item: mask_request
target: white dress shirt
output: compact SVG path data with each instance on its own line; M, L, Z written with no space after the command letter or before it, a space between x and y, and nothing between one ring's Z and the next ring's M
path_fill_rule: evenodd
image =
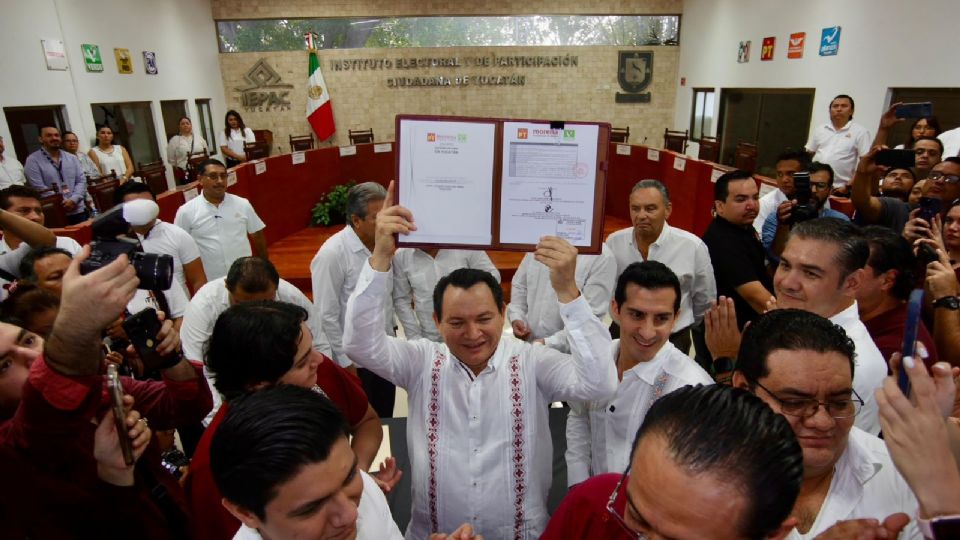
M182 293L186 298L190 297L183 268L183 264L188 264L200 258L200 252L195 240L186 231L175 225L167 223L157 219L154 225L146 236L136 234L145 252L170 255L173 259L174 265L173 275L174 279L172 287L180 288Z
M544 339L545 345L567 353L569 349L556 293L551 284L549 267L535 260L533 253L526 253L514 275L511 286L511 299L507 311L509 321L521 320L527 324L533 339ZM600 320L608 313L616 282L616 263L605 244L600 255L578 255L575 276L576 283L595 316Z
M592 476L609 472L622 473L629 463L634 438L648 410L657 399L683 386L701 384L707 385L715 383L710 375L688 356L667 341L651 360L643 362L624 372L615 394L610 399L587 402L570 402L571 409L566 424L567 449L566 455L568 487L577 484ZM607 361L617 362L620 340L614 340Z
M828 319L842 328L854 343L855 347L853 388L864 402L863 408L857 416L855 422L855 426L873 435L879 435L881 427L879 421L879 410L874 395L875 390L881 387L887 374L887 364L865 326L860 320L856 301L851 306Z
M754 229L757 231L758 235L762 235L763 226L767 218L771 213L775 213L780 204L788 200L787 196L778 188L762 196L759 201L759 208L757 216L753 222Z
M187 305L180 328L181 345L184 356L189 360L204 362L206 345L211 336L218 317L230 307L229 292L226 287L225 278L218 278L208 282L199 289ZM275 300L298 305L311 314L312 306L309 300L298 288L280 278L277 290ZM313 335L313 348L329 356L330 348L318 320L311 315L305 322ZM204 421L204 426L208 424L220 407L221 399L213 384L213 378L204 365L204 374L209 384L213 396L214 406Z
M898 536L903 540L921 540L922 536L914 519L918 505L916 498L905 481L896 469L882 440L855 427L849 433L847 446L834 468L834 473L829 490L813 525L807 533L801 534L794 528L786 540L811 540L839 521L866 518L876 519L881 522L890 515L899 512L905 513L913 519Z
M393 261L394 267L394 305L398 318L404 329L404 334L407 339L412 340L424 337L432 341L441 341L440 335L433 320L433 294L435 286L441 278L460 268L469 268L483 270L493 275L498 283L501 275L484 251L440 249L433 258L423 250L415 248L403 248L396 251Z
M332 350L332 355L328 355L344 368L354 364L343 351L342 338L347 301L354 290L362 268L371 254L350 225L327 239L319 249L310 264L314 308L312 317L321 324ZM384 307L385 312L383 320L386 333L395 336L393 307L389 301ZM387 285L387 296L392 297L394 279L389 279Z
M363 481L363 490L357 510L358 514L356 540L402 540L403 536L393 519L389 506L384 495L373 479L365 472L361 470L360 475ZM263 540L258 530L242 525L233 538L235 540Z
M10 260L9 264L0 264L0 268L10 273L15 276L19 276L19 261L32 249L24 241L17 247L18 255L14 258ZM68 237L64 237L56 236L56 247L66 250L74 257L83 249L74 239ZM0 300L5 299L8 295L7 289L2 287L10 282L0 276ZM0 240L0 255L4 255L13 251L6 242L5 237Z
M244 145L248 143L252 143L256 142L255 135L251 128L246 127L242 132L238 129L232 129L228 138L223 130L217 131L217 142L219 148L225 146L237 155L244 156L245 152Z
M960 155L960 127L958 127L941 133L938 137L944 147L942 158L953 157Z
M552 479L552 450L547 403L560 400L588 401L607 398L617 387L616 367L607 357L611 341L608 329L592 313L583 295L560 308L574 354L570 355L503 335L486 368L477 376L454 357L446 344L421 339L413 342L385 336L380 330L391 274L376 272L366 262L348 304L343 340L346 352L357 364L407 390L409 402L407 441L411 462L413 508L406 538L423 540L433 531L451 531L466 521L487 538L531 540L539 537L548 521L546 498Z
M648 260L658 261L670 268L678 277L681 289L681 306L674 329L679 331L701 321L706 311L717 297L715 276L708 249L700 238L682 229L672 227L665 222L661 233L655 242L650 245L648 252ZM642 255L637 247L633 228L627 228L611 233L606 242L616 259L618 279L629 264L644 261Z
M72 257L76 257L82 249L82 247L74 238L57 236L55 246L70 253ZM5 239L0 239L0 255L12 251Z
M247 235L255 233L266 227L247 199L227 193L219 206L208 201L202 194L185 203L177 211L174 224L189 233L195 240L199 249L206 277L210 280L226 276L228 269L236 259L252 255L252 250Z
M23 166L16 158L0 156L0 189L4 189L13 185L26 185L26 179Z
M169 140L167 148L167 154L168 162L173 166L185 169L191 154L200 153L206 150L209 152L206 142L201 136L195 134L185 137L178 134L174 136Z
M843 127L838 130L830 123L824 124L815 129L806 145L807 150L815 153L813 161L829 164L834 169L834 187L841 187L846 185L852 178L860 156L866 154L870 149L872 138L867 129L851 120Z

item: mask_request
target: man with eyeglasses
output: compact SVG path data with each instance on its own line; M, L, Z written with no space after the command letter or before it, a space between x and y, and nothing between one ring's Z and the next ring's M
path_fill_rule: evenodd
M777 207L776 211L768 216L762 226L761 239L768 259L773 266L779 263L779 254L782 252L791 228L798 222L794 210L798 205L797 200L792 198L795 194L791 193L791 199L783 202ZM845 214L829 208L827 204L832 188L834 180L834 173L831 166L823 163L813 162L805 169L809 176L809 180L811 196L810 202L814 203L817 210L817 217L830 217L845 220L850 220Z
M554 514L541 540L648 539L700 540L783 539L798 521L789 515L799 494L803 472L803 453L787 421L754 396L743 390L720 385L702 386L684 386L658 400L650 409L634 440L631 461L625 472L595 476L571 490Z
M920 137L914 143L912 149L915 154L915 170L918 177L923 178L927 177L935 165L941 162L943 153L943 143L938 139L934 137Z
M874 435L880 434L880 426L874 391L880 388L887 373L886 362L860 318L856 296L865 279L865 266L869 258L869 244L860 229L851 223L833 218L820 218L798 224L791 232L774 277L775 300L767 307L793 308L802 309L828 319L842 328L854 343L856 352L853 385L865 402L864 410L856 419L856 426Z
M858 223L883 225L889 227L898 233L903 233L905 238L912 241L922 235L929 237L929 224L916 216L916 207L900 197L886 193L882 196L874 196L872 186L881 174L893 174L896 169L883 173L873 160L882 147L876 146L861 158L852 184L851 201L856 209ZM960 158L947 158L933 166L923 183L922 196L940 199L945 213L948 203L960 197ZM923 181L924 177L917 176L918 180Z
M858 533L885 528L888 536L869 536L873 538L895 538L902 527L902 539L922 539L915 522L906 523L917 511L917 500L895 467L882 440L853 426L862 411L864 396L855 390L854 378L856 374L854 343L841 328L819 315L796 309L768 311L744 332L733 380L734 386L754 393L789 422L801 446L803 455L803 482L791 515L795 528L787 538L791 540L822 538L858 538Z
M232 263L238 258L253 255L266 259L268 255L264 233L265 225L247 199L226 192L227 184L227 173L224 164L216 159L207 159L198 165L200 184L202 188L202 196L195 197L180 207L173 223L187 232L196 240L207 281L211 281L225 276ZM254 251L249 245L252 240Z
M769 192L762 196L759 201L759 209L753 225L758 235L762 234L764 224L768 216L776 213L779 206L793 197L794 192L793 175L797 172L805 169L810 164L810 156L804 151L798 151L788 150L779 155L775 164L777 189Z

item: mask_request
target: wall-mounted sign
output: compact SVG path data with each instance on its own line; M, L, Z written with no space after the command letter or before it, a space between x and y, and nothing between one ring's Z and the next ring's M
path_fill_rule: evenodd
M149 51L143 51L144 66L146 73L150 75L154 75L158 74L158 71L155 52Z
M797 33L791 33L788 45L787 59L797 59L802 58L805 45L805 32L801 32Z
M840 26L822 28L822 33L819 51L819 56L833 56L838 54L839 42L840 42L841 28Z
M244 76L247 86L234 88L240 95L241 106L247 111L252 112L281 111L290 110L291 104L287 97L294 85L282 83L281 77L262 57Z
M761 56L760 59L762 61L769 61L773 59L774 53L775 43L776 37L765 37L762 42Z
M615 103L649 103L651 99L651 92L643 92L651 84L653 77L653 51L619 51L618 66L618 81L620 86L626 93L615 93Z
M741 41L739 44L738 55L737 59L738 63L745 63L749 62L750 55L751 41Z
M98 45L90 44L82 44L81 47L85 65L87 72L103 72L104 70L100 50Z
M118 72L121 74L133 74L133 67L132 58L128 49L122 48L116 48L114 49Z
M46 39L41 41L48 70L68 70L68 63L65 50L64 45L62 40Z

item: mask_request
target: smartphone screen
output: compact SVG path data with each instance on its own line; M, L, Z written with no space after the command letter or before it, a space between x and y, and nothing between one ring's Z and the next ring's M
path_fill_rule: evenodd
M910 356L916 358L916 343L920 321L920 317L922 309L923 293L923 289L914 289L911 293L909 298L906 323L901 351L903 357ZM910 389L910 384L908 376L901 361L901 364L898 375L898 385L905 396L909 397Z
M875 156L874 160L876 164L896 168L905 169L914 167L916 157L914 151L910 150L885 149L878 152Z
M923 118L932 116L932 102L920 102L918 103L906 103L902 104L896 108L895 114L897 118Z

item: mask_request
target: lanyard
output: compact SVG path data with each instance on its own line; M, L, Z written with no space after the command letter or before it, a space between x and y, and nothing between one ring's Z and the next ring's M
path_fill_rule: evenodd
M61 184L61 186L64 182L63 174L62 170L63 166L63 159L62 154L59 162L55 162L53 159L45 149L41 149L41 151L48 161L53 168L57 171Z

